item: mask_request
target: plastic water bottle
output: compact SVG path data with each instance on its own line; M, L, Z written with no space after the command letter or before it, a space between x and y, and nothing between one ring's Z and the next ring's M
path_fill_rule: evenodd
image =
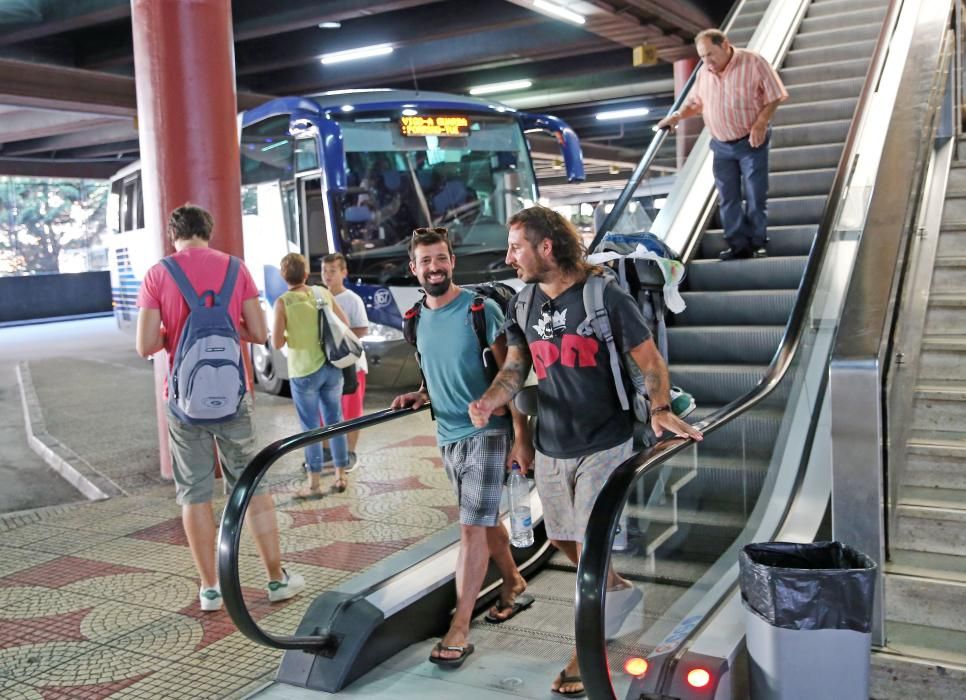
M511 542L513 546L520 548L532 546L534 540L531 517L529 484L518 463L514 461L511 466L511 474L509 479L508 487L511 527Z

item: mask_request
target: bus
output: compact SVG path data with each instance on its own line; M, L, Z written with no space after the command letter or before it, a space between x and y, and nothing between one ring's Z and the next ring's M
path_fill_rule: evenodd
M309 260L313 276L319 273L323 256L338 251L346 256L349 274L347 285L364 299L371 326L365 342L371 369L377 373L382 365L385 382L395 384L410 353L401 336L402 314L420 298L418 284L409 271L406 245L414 228L446 226L458 258L456 280L460 284L516 278L504 264L507 218L538 200L538 187L525 133L537 131L554 135L569 181L584 180L583 160L577 135L563 121L551 116L520 112L489 100L434 92L368 89L335 91L304 97L280 97L240 115L241 198L245 260L253 275L270 322L273 302L287 288L280 275L279 262L286 253L299 252ZM159 235L144 235L139 164L133 163L112 177L109 203L110 257L115 318L122 328L134 327L136 294L145 273L163 254ZM254 374L264 390L278 394L287 380L285 356L269 344L252 347Z

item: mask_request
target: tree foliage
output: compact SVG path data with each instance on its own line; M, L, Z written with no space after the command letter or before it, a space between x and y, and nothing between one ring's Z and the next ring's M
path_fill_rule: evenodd
M98 246L106 227L107 184L99 181L69 180L56 181L21 178L0 178L0 274L59 273L65 252L87 250Z

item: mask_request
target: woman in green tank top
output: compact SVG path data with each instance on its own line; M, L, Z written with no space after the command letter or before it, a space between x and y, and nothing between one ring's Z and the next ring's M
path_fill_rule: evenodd
M316 291L347 326L348 320L327 289L307 287L308 268L305 258L293 252L283 258L280 265L281 274L290 288L275 301L272 343L276 350L287 344L288 372L293 399L303 431L320 427L320 413L325 426L343 421L341 405L343 372L327 361L320 339ZM320 474L325 461L321 444L314 443L305 448L305 465L309 478L308 484L295 493L300 498L321 497ZM336 479L331 490L343 493L348 484L345 470L349 463L347 438L344 434L329 440Z

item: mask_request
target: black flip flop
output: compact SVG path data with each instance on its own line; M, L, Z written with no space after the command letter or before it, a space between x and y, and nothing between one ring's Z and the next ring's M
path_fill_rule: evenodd
M460 667L469 655L473 653L475 649L473 644L468 644L464 646L443 646L442 642L438 642L434 648L437 652L450 651L460 651L459 657L448 658L430 655L429 661L439 666L455 669Z
M511 610L510 614L504 617L494 617L489 611L485 617L485 620L493 624L500 624L512 618L519 613L527 609L533 605L535 601L534 596L528 593L522 593L515 598L513 605L504 605L500 599L495 605L498 611Z
M561 686L569 684L578 683L583 684L581 676L579 675L570 676L566 675L566 670L562 670L559 675L560 683ZM579 691L563 692L565 691L551 689L551 692L556 695L563 697L574 698L586 696L586 689L582 687Z

